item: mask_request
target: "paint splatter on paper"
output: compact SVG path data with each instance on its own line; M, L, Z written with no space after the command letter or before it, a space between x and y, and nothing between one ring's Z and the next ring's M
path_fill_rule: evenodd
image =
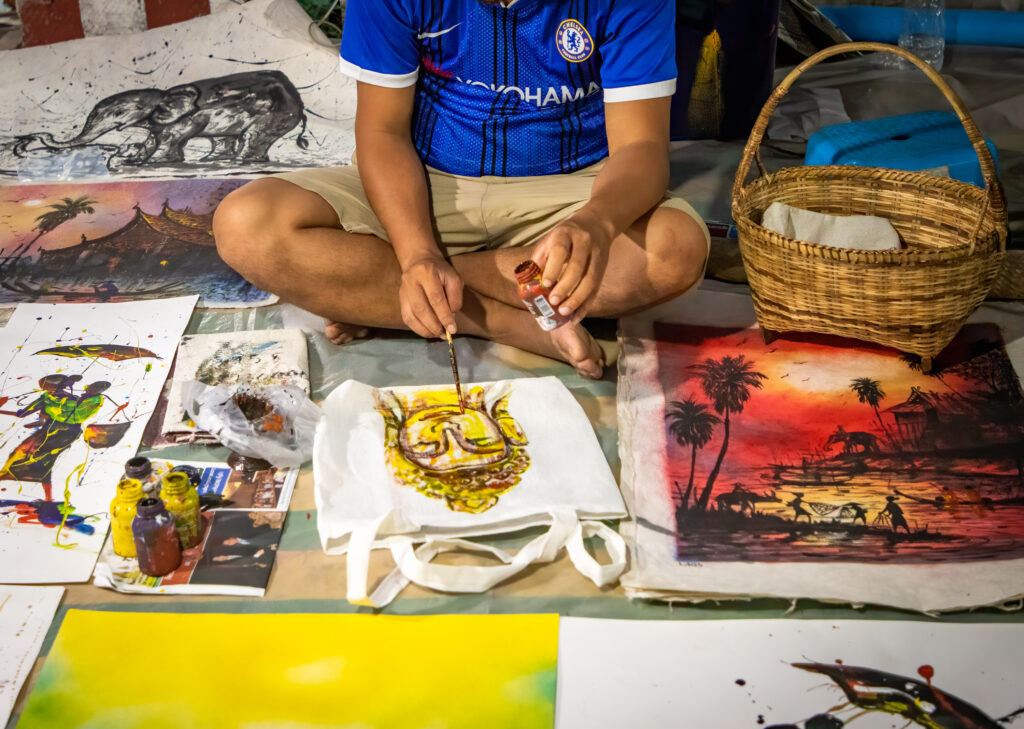
M0 582L70 582L87 580L107 531L109 506L126 460L133 456L161 391L177 343L195 305L195 296L160 301L117 304L28 304L20 306L0 334L0 352L4 353L0 375L0 530ZM122 356L129 349L139 356Z

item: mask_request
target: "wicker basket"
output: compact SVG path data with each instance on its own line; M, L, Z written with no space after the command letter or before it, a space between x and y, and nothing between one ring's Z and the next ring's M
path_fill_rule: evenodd
M739 245L752 293L758 322L767 340L784 331L817 332L877 343L921 356L923 368L930 370L932 359L951 341L967 318L985 298L1004 260L1007 232L1005 199L988 147L961 100L930 66L897 46L860 42L831 46L801 63L782 81L765 104L747 142L734 184L732 210L738 230ZM802 73L828 57L855 51L884 51L903 57L919 68L936 84L956 111L979 158L987 188L923 173L839 165L794 167L767 174L759 158L759 147L771 116L783 96ZM835 215L875 215L889 219L907 247L897 251L869 251L835 248L787 238L759 225L766 208L774 201ZM752 161L756 161L761 176L746 184Z

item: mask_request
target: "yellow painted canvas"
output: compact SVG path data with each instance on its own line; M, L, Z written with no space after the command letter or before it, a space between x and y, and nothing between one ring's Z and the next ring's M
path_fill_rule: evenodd
M554 723L558 619L557 615L480 615L412 617L367 615L281 614L257 615L124 613L71 610L66 617L18 725L20 729L88 727L166 729L454 729L488 727L511 729L550 729Z

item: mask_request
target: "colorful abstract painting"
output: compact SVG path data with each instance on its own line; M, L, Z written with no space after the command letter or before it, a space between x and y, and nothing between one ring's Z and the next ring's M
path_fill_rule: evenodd
M558 616L483 615L404 617L366 615L174 614L69 611L19 722L20 729L79 726L223 729L260 727L401 729L501 727L511 729L551 729L554 725L558 631ZM154 686L153 666L164 676L195 677L192 687L162 689ZM176 639L194 643L194 650L182 650L169 644ZM125 650L110 649L123 643L131 635ZM137 636L160 636L151 641Z
M1019 668L1019 655L1024 646L1024 627L1019 624L985 624L866 620L602 620L563 618L560 625L558 700L560 729L634 726L755 729L1014 729L1024 717L1024 694Z
M0 187L0 306L12 306L22 302L111 302L199 294L201 307L245 307L273 303L277 298L256 288L228 267L217 253L212 230L213 211L226 194L247 182L243 179L210 179L40 185Z
M856 343L811 336L790 336L766 345L756 327L655 323L646 339L627 344L627 356L644 369L644 384L657 398L646 403L641 421L628 422L634 462L647 446L638 436L657 439L657 465L645 464L631 485L654 510L638 513L640 529L659 527L671 537L674 562L706 569L718 564L811 564L842 573L842 565L952 565L1024 558L1024 395L999 323L980 320L968 323L938 359L933 373L923 373L916 357Z
M107 539L94 572L94 584L127 593L263 595L267 588L299 470L270 468L250 471L237 470L223 463L156 461L154 465L158 472L166 472L174 468L184 469L190 474L199 494L204 526L202 539L198 545L183 551L181 565L169 574L158 578L140 573L136 559L120 557L114 553L112 539Z
M126 460L134 456L147 422L159 398L177 343L191 316L196 300L193 296L157 301L116 304L22 304L0 332L0 473L0 583L84 581L88 578L107 531L109 506Z
M38 654L64 592L64 587L0 586L0 726L6 726L22 687L34 667Z
M16 113L0 114L0 175L25 182L106 177L184 177L239 174L347 163L354 148L355 81L340 73L336 46L319 42L310 34L310 18L294 0L253 0L247 3L227 6L208 16L115 38L97 37L3 52L3 65L7 72L0 80L0 98L19 99Z

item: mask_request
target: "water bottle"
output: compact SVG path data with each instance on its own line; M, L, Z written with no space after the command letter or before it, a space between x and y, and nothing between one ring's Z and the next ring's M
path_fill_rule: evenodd
M945 38L945 23L944 12L945 0L905 0L901 33L898 41L900 47L916 55L929 64L937 71L941 70L944 58Z

